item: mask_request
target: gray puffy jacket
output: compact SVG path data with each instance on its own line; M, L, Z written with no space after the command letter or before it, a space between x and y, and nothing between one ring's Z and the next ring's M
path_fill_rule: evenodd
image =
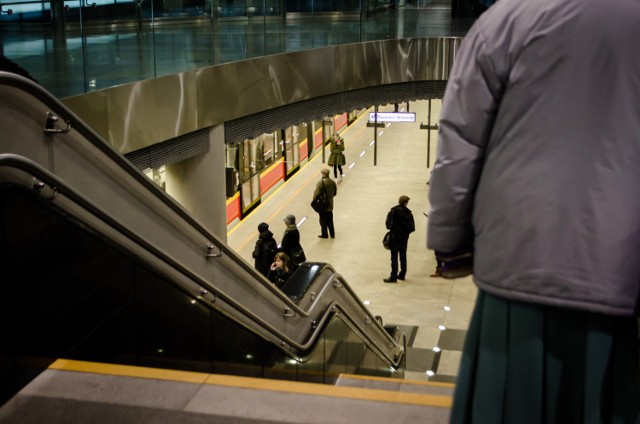
M430 208L427 247L444 253L472 247L474 254L474 281L483 290L507 298L615 315L631 315L636 311L640 284L640 53L640 0L499 0L478 19L463 41L444 95L437 159L430 184Z

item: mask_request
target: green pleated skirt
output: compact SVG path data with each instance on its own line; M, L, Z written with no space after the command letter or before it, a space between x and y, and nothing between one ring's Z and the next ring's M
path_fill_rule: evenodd
M614 317L569 309L513 301L480 291L471 320L458 375L451 418L451 423L467 423L490 424L495 423L540 424L563 423L639 423L640 397L638 321L635 317Z

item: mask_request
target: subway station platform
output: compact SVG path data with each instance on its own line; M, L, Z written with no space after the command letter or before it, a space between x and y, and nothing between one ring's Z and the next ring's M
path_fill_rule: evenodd
M448 422L453 392L463 342L476 291L470 277L449 280L429 277L435 268L433 253L425 248L428 182L437 144L435 130L429 144L426 130L419 130L428 115L428 101L409 104L418 119L413 123L394 123L378 129L377 144L373 144L373 128L366 126L368 113L364 113L341 133L346 143L346 175L338 179L338 194L335 200L336 239L319 239L317 216L309 205L314 187L323 166L322 155L316 155L256 209L229 232L227 241L249 264L260 221L268 222L279 240L284 229L283 216L293 214L298 218L301 240L309 260L331 263L375 315L381 316L386 324L396 324L406 333L408 343L405 379L341 375L333 386L312 383L283 381L64 360L58 360L0 409L0 422L15 423L48 422L57 423L93 422L98 423L126 422L243 423L301 422L310 423L375 423ZM409 195L417 230L409 239L407 280L392 284L382 282L390 270L389 253L381 245L386 214L402 194ZM432 100L432 122L438 118L440 104ZM391 111L394 106L386 106L382 111Z
M229 231L228 242L250 265L259 222L267 222L279 242L285 227L282 218L293 213L298 220L302 244L309 260L329 263L339 272L373 313L382 317L385 324L395 324L405 332L408 344L405 379L451 383L455 381L463 343L476 292L470 277L452 280L430 277L435 268L435 257L425 246L430 169L435 159L438 131L431 131L430 151L427 144L427 131L420 129L420 122L427 121L428 101L409 104L409 109L418 115L415 123L394 123L378 130L377 145L373 145L373 129L366 126L368 113L364 113L352 124L340 131L345 140L347 164L343 170L346 175L338 179L338 195L335 200L336 239L318 239L320 231L317 215L310 207L311 196L324 164L322 155L315 155L248 216ZM226 22L202 25L178 24L157 27L153 32L101 29L81 39L72 32L62 43L50 34L48 29L24 31L17 27L4 27L2 33L2 53L27 69L49 91L62 98L133 81L157 77L209 65L242 60L251 57L382 39L464 36L473 19L451 19L449 1L434 0L392 10L366 20L333 19L291 20L277 25L253 22ZM389 252L382 247L385 215L403 193L411 198L408 206L413 212L417 229L409 240L407 280L392 284L382 282L390 273ZM437 122L440 104L432 101L431 122ZM267 49L266 39L278 40L278 48ZM156 47L154 51L168 54L150 55L150 43ZM381 111L392 111L394 106L381 106Z
M373 128L367 127L368 111L340 133L344 139L347 164L343 169L345 176L336 178L338 193L334 200L335 239L320 239L318 216L309 205L324 162L321 154L316 155L242 221L228 232L228 244L248 262L253 264L252 252L258 236L257 225L262 222L267 222L279 243L285 228L283 219L288 213L296 216L302 244L308 260L329 263L341 274L375 315L381 316L385 324L396 324L404 330L408 343L406 379L455 382L464 338L475 299L476 289L470 277L456 279L430 278L435 269L434 253L426 249L426 229L428 209L428 183L436 152L437 131L432 129L429 144L427 130L420 130L420 122L426 123L429 115L429 101L409 103L409 112L416 112L416 123L387 123L384 129L379 128L375 147ZM410 236L407 255L408 269L406 280L394 284L382 282L390 274L390 253L382 247L386 215L391 207L396 206L400 195L407 195L411 199L408 205L414 216L417 231ZM441 101L431 101L431 123L438 122ZM394 111L394 105L388 105L379 111ZM407 110L407 104L402 104L398 110ZM329 157L328 146L325 159Z

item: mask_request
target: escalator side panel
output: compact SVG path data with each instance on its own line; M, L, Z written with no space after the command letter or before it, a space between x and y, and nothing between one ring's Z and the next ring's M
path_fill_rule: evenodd
M10 188L1 188L0 195L2 281L3 347L1 353L0 385L3 403L56 359L62 358L209 372L222 372L253 376L261 376L265 363L272 363L277 349L211 308L204 307L199 300L191 298L75 222L50 209L39 199Z

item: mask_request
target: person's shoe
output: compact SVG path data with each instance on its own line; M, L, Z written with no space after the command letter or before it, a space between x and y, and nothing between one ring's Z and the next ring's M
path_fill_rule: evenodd
M382 280L386 283L396 283L397 281L397 279L395 278L386 278Z
M430 275L430 277L434 278L438 277L442 277L442 269L438 267L433 274Z
M327 239L328 237L329 236L319 235L318 234L318 238L320 238Z
M335 237L335 235L331 235L330 238L334 239Z
M398 275L397 279L403 281L405 280L405 276L404 275L400 276L402 275Z

